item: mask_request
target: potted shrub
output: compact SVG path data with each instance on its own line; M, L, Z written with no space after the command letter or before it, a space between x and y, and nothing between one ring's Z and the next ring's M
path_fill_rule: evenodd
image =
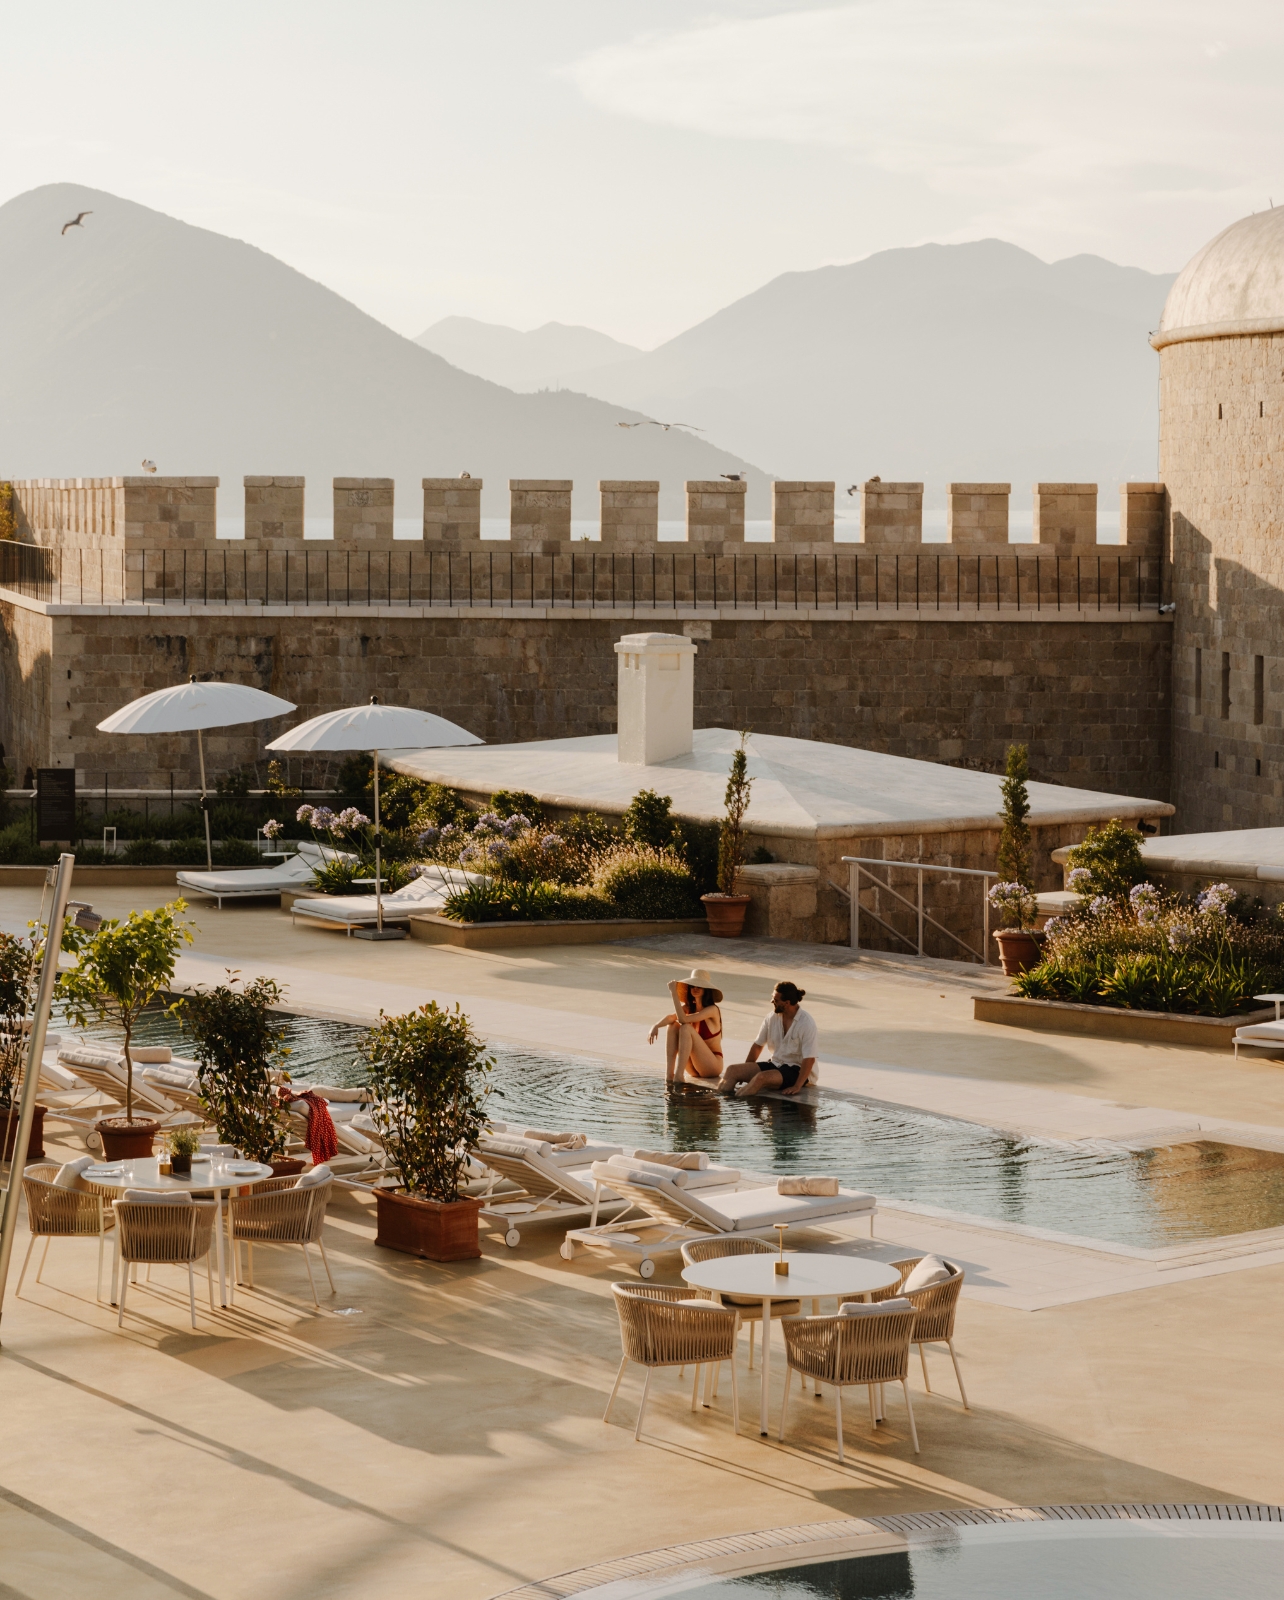
M0 1159L14 1161L19 1121L18 1095L22 1076L30 1017L33 1011L39 971L38 947L33 939L0 932ZM36 1103L27 1149L14 1163L19 1169L25 1161L43 1159L43 1121L46 1107Z
M469 1154L485 1124L485 1104L493 1062L458 1004L452 1011L431 1002L415 1011L391 1018L382 1016L368 1038L366 1047L371 1063L370 1086L376 1099L372 1110L401 1189L377 1189L377 1245L437 1261L479 1258L478 1221L482 1200L460 1197L460 1185Z
M170 1130L165 1137L170 1154L170 1169L173 1176L191 1176L193 1158L200 1150L200 1130L191 1124Z
M742 733L739 748L734 752L724 801L725 815L720 831L718 850L717 891L700 896L705 908L711 935L721 937L736 937L742 934L750 896L735 893L736 876L744 861L744 817L749 805L752 779L747 776L746 733Z
M193 939L188 924L180 918L187 905L180 899L154 911L131 912L124 922L107 918L93 935L83 936L70 927L63 944L79 957L76 967L59 974L58 985L68 1014L77 1026L86 1027L90 1017L123 1030L126 1074L126 1117L100 1119L95 1126L108 1160L150 1156L159 1124L150 1117L134 1118L132 1061L130 1050L133 1032L143 1011L172 983L178 951Z
M289 1052L284 1043L286 1029L272 1014L282 998L278 983L260 976L244 986L236 973L229 973L230 982L180 998L171 1008L194 1036L202 1103L221 1143L236 1147L246 1159L270 1165L278 1177L303 1170L303 1161L286 1157L287 1115L276 1094Z
M996 883L989 891L990 905L1001 914L1009 925L994 932L993 936L999 948L1002 968L1005 975L1014 976L1025 972L1038 965L1042 958L1041 940L1032 927L1036 912L1036 897L1026 885L1015 881Z

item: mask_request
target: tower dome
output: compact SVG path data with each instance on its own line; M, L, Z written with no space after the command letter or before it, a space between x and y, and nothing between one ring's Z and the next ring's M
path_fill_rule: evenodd
M1231 225L1202 248L1179 274L1167 297L1158 332L1150 340L1155 349L1184 341L1284 331L1284 206L1248 216Z

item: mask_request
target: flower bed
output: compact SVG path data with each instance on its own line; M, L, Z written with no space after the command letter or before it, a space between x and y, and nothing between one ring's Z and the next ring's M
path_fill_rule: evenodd
M1284 921L1276 912L1239 901L1227 884L1213 884L1194 899L1166 894L1150 883L1139 883L1126 894L1097 894L1082 907L1048 923L1043 961L1014 980L1014 993L1025 998L1154 1013L1222 1018L1252 1011L1254 995L1284 988Z

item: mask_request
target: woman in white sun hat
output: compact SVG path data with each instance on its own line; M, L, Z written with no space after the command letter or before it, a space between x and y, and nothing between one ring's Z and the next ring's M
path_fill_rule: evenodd
M694 969L686 980L672 980L668 986L676 1010L657 1022L651 1030L648 1042L654 1044L661 1030L666 1030L666 1081L671 1084L688 1078L717 1080L723 1074L722 1025L719 1004L723 998L722 991L713 986L709 973L703 969Z

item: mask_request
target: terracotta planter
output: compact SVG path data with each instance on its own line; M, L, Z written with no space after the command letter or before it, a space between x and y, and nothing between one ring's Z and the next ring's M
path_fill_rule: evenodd
M154 1141L161 1128L158 1122L148 1119L107 1118L96 1122L95 1129L102 1141L104 1158L109 1161L137 1159L151 1157Z
M274 1158L268 1163L271 1167L273 1177L294 1176L300 1174L304 1169L306 1162L300 1158L279 1157L281 1158Z
M474 1259L480 1257L478 1216L484 1202L479 1199L461 1199L445 1203L379 1188L376 1192L377 1222L376 1245L435 1261Z
M0 1110L0 1159L12 1162L20 1118L19 1109L16 1105L11 1108ZM35 1108L25 1157L15 1164L19 1167L27 1163L44 1159L45 1153L43 1146L43 1124L46 1108L38 1103Z
M1033 930L1005 929L994 932L993 937L998 944L1003 974L1007 976L1016 976L1037 966L1043 959L1042 940Z
M747 910L752 898L746 895L732 895L710 894L701 897L707 916L709 931L712 936L734 938L742 935Z

